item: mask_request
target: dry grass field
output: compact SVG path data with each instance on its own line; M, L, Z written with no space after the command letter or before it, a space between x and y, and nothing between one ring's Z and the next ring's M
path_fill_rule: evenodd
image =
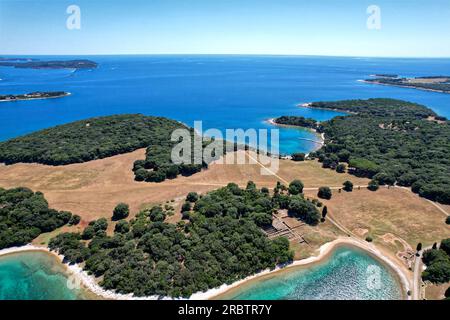
M322 185L341 186L345 180L350 179L356 183L367 184L367 179L358 179L345 174L338 174L330 170L323 170L317 162L312 161L296 163L288 160L281 160L278 176L261 174L261 165L257 164L212 164L208 169L189 177L180 177L160 183L147 183L134 181L134 176L131 169L135 160L144 159L145 150L141 149L134 152L85 163L62 166L51 166L36 164L17 164L9 166L0 165L0 187L7 188L22 186L43 192L51 207L60 210L67 210L80 215L85 222L102 217L110 218L113 208L120 202L129 203L132 215L145 206L163 203L175 199L175 204L178 208L186 194L191 191L202 193L224 186L230 182L234 182L244 187L248 181L252 180L260 187L265 186L271 188L275 187L277 181L288 182L294 179L301 179L307 188L317 187Z
M439 210L431 203L407 190L400 188L380 188L377 192L372 192L366 189L356 190L349 193L343 191L339 193L334 190L332 200L323 200L324 204L328 206L330 216L358 237L364 239L369 235L373 238L375 243L387 248L392 252L396 253L410 247L414 250L418 243L422 242L425 247L450 236L450 226L445 224L445 214ZM315 192L307 191L307 195L314 196Z

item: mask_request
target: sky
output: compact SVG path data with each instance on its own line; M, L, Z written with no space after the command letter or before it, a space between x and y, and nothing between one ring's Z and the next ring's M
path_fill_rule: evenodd
M389 57L450 57L450 0L237 0L34 0L0 0L0 55L37 55L41 54L58 55L129 54L267 54ZM74 16L65 12L70 5L76 5L80 10L80 29L67 28L67 20L73 21ZM379 9L379 15L367 11L373 4Z

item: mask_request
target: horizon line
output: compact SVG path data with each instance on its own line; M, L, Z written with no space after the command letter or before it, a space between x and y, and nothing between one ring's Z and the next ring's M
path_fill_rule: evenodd
M8 53L6 54L0 53L0 57L7 56L77 56L189 56L187 55L194 56L251 56L296 57L329 57L352 58L376 58L383 59L383 58L392 59L450 59L450 56L376 56L338 55L304 54L282 54L260 53L93 53L69 54L71 53L57 54L21 54L14 54Z

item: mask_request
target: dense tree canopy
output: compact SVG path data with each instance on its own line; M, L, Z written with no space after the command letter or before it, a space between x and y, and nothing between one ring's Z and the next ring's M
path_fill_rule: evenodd
M128 223L122 220L118 223L113 236L108 236L103 231L106 225L98 220L90 224L93 236L88 246L78 234L61 234L52 239L49 245L52 250L57 250L71 262L85 262L85 269L97 276L102 276L101 285L107 289L113 289L121 293L133 293L138 296L153 295L180 297L188 297L193 293L236 281L264 269L289 262L293 259L293 254L289 249L289 241L285 238L277 238L271 242L257 225L266 219L270 222L272 209L280 205L266 193L259 190L250 182L245 190L230 182L228 186L209 193L197 200L188 222L175 225L154 218L164 213L164 208L156 207L143 211ZM314 205L299 196L295 196L301 199L300 204Z
M137 114L118 115L88 119L54 127L9 140L0 144L0 161L9 164L21 162L33 162L51 165L63 165L73 163L79 163L129 152L152 145L161 146L167 145L170 140L171 134L176 128L187 128L177 121L159 117L150 117Z
M301 117L302 116L282 116L275 119L274 120L275 123L285 125L298 126L310 128L316 128L317 124L317 121L313 119Z
M117 223L113 237L105 233L107 223L101 219L91 222L82 234L60 234L50 241L49 247L63 254L69 262L85 262L85 269L98 277L102 277L101 285L107 289L113 289L121 293L133 293L138 296L151 295L179 297L187 297L196 292L205 290L238 280L262 270L290 262L293 258L293 254L289 249L289 241L282 237L270 241L261 229L271 225L273 211L279 209L288 209L290 214L312 224L316 224L321 217L313 201L305 200L302 194L290 195L285 187L278 183L272 196L266 188L259 190L253 182L249 182L244 190L233 183L199 197L194 193L189 194L186 210L195 203L189 212L188 219L175 224L165 223L166 210L159 206L144 210L129 222L121 220ZM83 236L89 228L89 234L87 238ZM82 239L91 239L88 244Z
M439 249L434 249L426 250L423 254L422 260L427 266L426 270L422 274L422 278L431 282L436 283L446 283L450 281L450 238L442 240Z
M334 167L340 162L347 162L349 166L349 172L359 176L365 176L373 179L381 185L386 184L398 184L403 186L412 187L413 191L426 198L446 204L450 203L450 127L448 121L437 121L433 120L437 115L431 110L421 105L403 101L390 99L370 99L366 100L349 100L334 102L315 102L311 106L350 112L354 114L334 118L321 124L319 129L325 133L326 139L326 145L320 150L312 154L321 160L325 167Z
M0 188L0 249L15 246L25 245L42 233L52 231L68 223L71 218L71 213L50 209L42 193L38 192L35 193L27 188L18 188L6 190Z

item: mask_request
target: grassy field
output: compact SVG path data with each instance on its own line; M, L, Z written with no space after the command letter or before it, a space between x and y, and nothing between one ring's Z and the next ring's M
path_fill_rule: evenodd
M189 177L180 177L160 183L146 183L134 181L132 167L135 160L144 158L145 150L141 149L134 152L80 164L75 164L55 167L37 164L15 164L10 166L0 165L0 187L8 188L20 186L28 187L34 190L43 192L51 207L60 210L67 210L80 215L85 222L102 217L110 218L113 208L120 202L125 202L129 204L133 215L143 207L153 204L157 204L176 199L177 206L189 191L194 191L202 193L224 186L230 182L234 182L241 186L245 186L248 181L252 180L260 187L265 186L271 188L275 187L277 181L288 182L294 179L301 179L304 183L306 188L314 188L322 185L341 186L345 180L350 179L356 183L367 184L367 180L351 177L346 174L338 174L334 171L321 169L319 162L311 161L298 163L286 160L281 160L278 175L261 175L261 166L257 164L225 164L212 164L209 169Z
M328 206L330 216L358 237L364 239L369 235L373 238L375 243L388 248L393 252L401 251L409 245L413 250L420 241L425 246L431 245L435 242L450 236L450 226L445 224L445 215L429 202L407 190L400 188L381 188L376 192L372 192L366 189L356 190L349 193L343 191L339 193L334 190L332 200L323 200L324 204ZM311 197L315 192L306 191Z

